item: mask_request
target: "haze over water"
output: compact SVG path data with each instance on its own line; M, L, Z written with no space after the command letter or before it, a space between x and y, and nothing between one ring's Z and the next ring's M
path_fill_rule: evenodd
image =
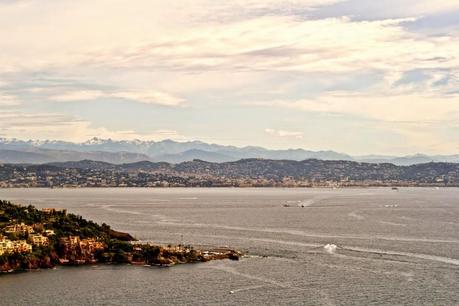
M77 305L88 304L185 304L198 305L215 304L238 305L295 304L318 305L367 305L376 304L459 305L459 189L403 188L398 191L385 189L137 189L0 189L0 198L23 204L33 204L39 208L48 207L64 208L71 212L100 223L105 222L115 229L133 234L137 239L159 243L225 246L245 250L250 255L238 262L222 261L180 266L164 269L122 265L100 265L74 268L68 267L34 272L0 276L0 305L31 304ZM323 248L328 243L337 245L337 250Z

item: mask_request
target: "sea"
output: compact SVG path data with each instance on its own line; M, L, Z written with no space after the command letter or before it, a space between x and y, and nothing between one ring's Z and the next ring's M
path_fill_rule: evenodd
M178 188L164 189L109 188L105 189L0 189L0 198L25 205L32 204L39 208L61 208L99 223L106 223L116 230L128 232L141 241L163 244L189 244L200 247L214 247L227 246L243 251L247 254L239 261L228 260L182 265L166 268L140 266L99 264L79 267L59 267L55 269L0 275L0 305L459 305L459 189L451 188L363 188L351 189L209 188Z

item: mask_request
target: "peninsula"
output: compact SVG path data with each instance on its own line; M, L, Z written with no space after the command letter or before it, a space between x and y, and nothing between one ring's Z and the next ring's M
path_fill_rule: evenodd
M26 271L43 268L52 268L58 265L76 265L100 263L125 263L143 265L169 266L177 264L203 262L222 259L238 260L242 254L237 251L226 248L208 249L204 250L182 245L172 246L173 245L163 246L150 243L139 243L129 234L115 231L106 224L99 225L80 216L69 213L65 210L57 210L53 208L48 208L39 210L32 206L20 206L7 201L0 201L0 272Z

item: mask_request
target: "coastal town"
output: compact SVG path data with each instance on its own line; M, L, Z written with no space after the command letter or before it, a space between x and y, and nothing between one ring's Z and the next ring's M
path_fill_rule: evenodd
M0 188L35 187L58 188L95 187L357 187L386 186L421 186L448 187L459 186L459 164L447 163L431 163L408 166L396 166L392 164L382 164L360 163L345 161L306 160L301 162L254 159L247 159L236 162L220 163L212 163L198 160L176 164L144 162L118 165L93 161L88 161L35 165L0 164Z
M177 264L226 259L238 260L243 253L227 248L217 248L202 250L196 249L191 246L175 245L160 245L137 241L129 234L115 231L105 224L99 225L63 210L48 208L39 210L31 206L19 206L6 201L0 201L0 272L10 272L54 267L58 265L76 265L102 263L126 263L150 266L171 266Z

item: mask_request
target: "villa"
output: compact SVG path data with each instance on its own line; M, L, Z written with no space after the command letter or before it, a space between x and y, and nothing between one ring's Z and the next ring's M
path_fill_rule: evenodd
M8 226L5 227L5 233L10 234L20 234L24 235L27 234L31 234L35 232L32 226L26 225L23 223L19 224L15 224Z
M6 237L2 237L0 240L0 255L2 255L6 253L30 253L32 250L32 245L28 244L25 240L17 240L13 241L5 238Z
M29 235L29 240L33 245L40 246L48 246L49 244L49 239L46 237L42 235L38 234L33 234L35 235Z

